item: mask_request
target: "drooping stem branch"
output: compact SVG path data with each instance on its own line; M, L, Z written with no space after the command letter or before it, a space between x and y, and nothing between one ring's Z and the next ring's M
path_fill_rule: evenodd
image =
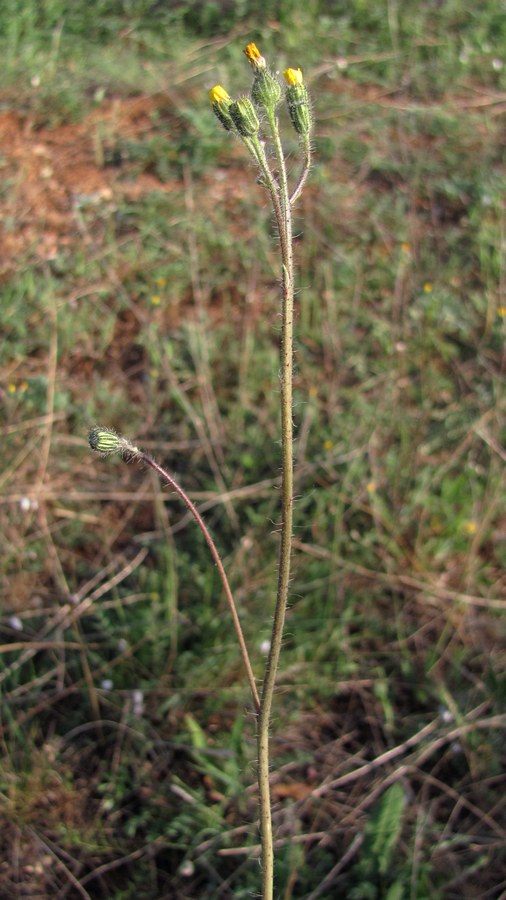
M148 455L141 451L135 457L141 460L161 476L179 496L195 519L207 543L220 576L227 601L229 606L241 652L246 670L255 708L258 714L260 707L260 701L249 657L233 596L230 587L222 561L212 537L199 512L185 492L166 470Z

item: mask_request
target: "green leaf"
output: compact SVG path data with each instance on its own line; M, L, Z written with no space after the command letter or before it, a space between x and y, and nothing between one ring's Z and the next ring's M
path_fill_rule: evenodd
M377 807L374 815L369 822L365 830L370 836L371 840L370 849L371 854L376 858L380 874L385 875L390 864L392 853L401 831L406 798L402 787L397 781L385 791Z

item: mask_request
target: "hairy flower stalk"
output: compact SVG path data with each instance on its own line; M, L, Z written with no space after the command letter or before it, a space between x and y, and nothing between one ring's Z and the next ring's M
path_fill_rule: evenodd
M262 847L262 898L272 900L274 889L274 862L269 774L269 730L272 704L282 642L290 579L293 515L293 323L294 287L292 221L291 208L301 192L308 174L311 159L310 142L312 119L308 94L301 70L289 68L283 73L287 85L285 97L291 122L301 141L304 159L298 179L291 194L289 188L286 167L276 110L282 95L281 86L276 76L270 71L264 58L254 43L249 43L244 51L253 71L252 99L261 117L265 119L268 134L272 142L277 168L276 174L270 166L260 128L247 132L240 122L235 108L230 109L236 128L261 171L263 182L269 193L276 219L280 243L282 295L281 382L281 447L282 469L281 512L281 535L278 568L278 582L270 649L262 686L257 732L261 843Z

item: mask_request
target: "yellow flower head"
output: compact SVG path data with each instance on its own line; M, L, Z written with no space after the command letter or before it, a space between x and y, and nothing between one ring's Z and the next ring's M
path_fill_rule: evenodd
M264 69L266 66L266 62L260 53L255 43L249 43L244 49L244 53L250 63L254 69Z
M227 103L232 101L227 91L220 85L215 85L209 92L209 99L212 104L217 103Z
M473 536L477 532L478 528L477 522L473 520L467 520L463 525L463 529L465 533L469 536Z
M303 84L303 76L300 68L297 69L289 68L283 71L283 75L287 83L291 86L299 85Z

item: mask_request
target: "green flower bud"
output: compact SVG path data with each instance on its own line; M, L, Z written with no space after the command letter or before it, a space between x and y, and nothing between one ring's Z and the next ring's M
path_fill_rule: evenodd
M260 124L252 102L249 98L241 98L236 102L231 104L229 108L230 115L239 134L244 137L248 137L256 134L260 128Z
M121 440L114 430L109 428L96 426L89 431L88 438L89 444L92 450L107 454L122 451Z
M232 101L226 90L220 85L216 85L209 93L209 97L214 113L227 131L235 131L235 125L230 115L229 110Z
M312 117L307 89L304 84L301 70L289 68L283 73L288 85L286 92L286 98L289 114L294 128L297 133L301 135L306 135L310 132L312 125Z
M116 452L121 454L124 460L129 460L141 455L141 451L133 445L125 438L120 436L111 428L99 426L95 426L89 431L88 438L89 444L92 450L99 452L106 456L110 455Z
M281 98L281 86L277 78L267 69L258 69L255 75L252 88L251 95L254 102L257 106L261 106L269 110L273 110L279 102Z

